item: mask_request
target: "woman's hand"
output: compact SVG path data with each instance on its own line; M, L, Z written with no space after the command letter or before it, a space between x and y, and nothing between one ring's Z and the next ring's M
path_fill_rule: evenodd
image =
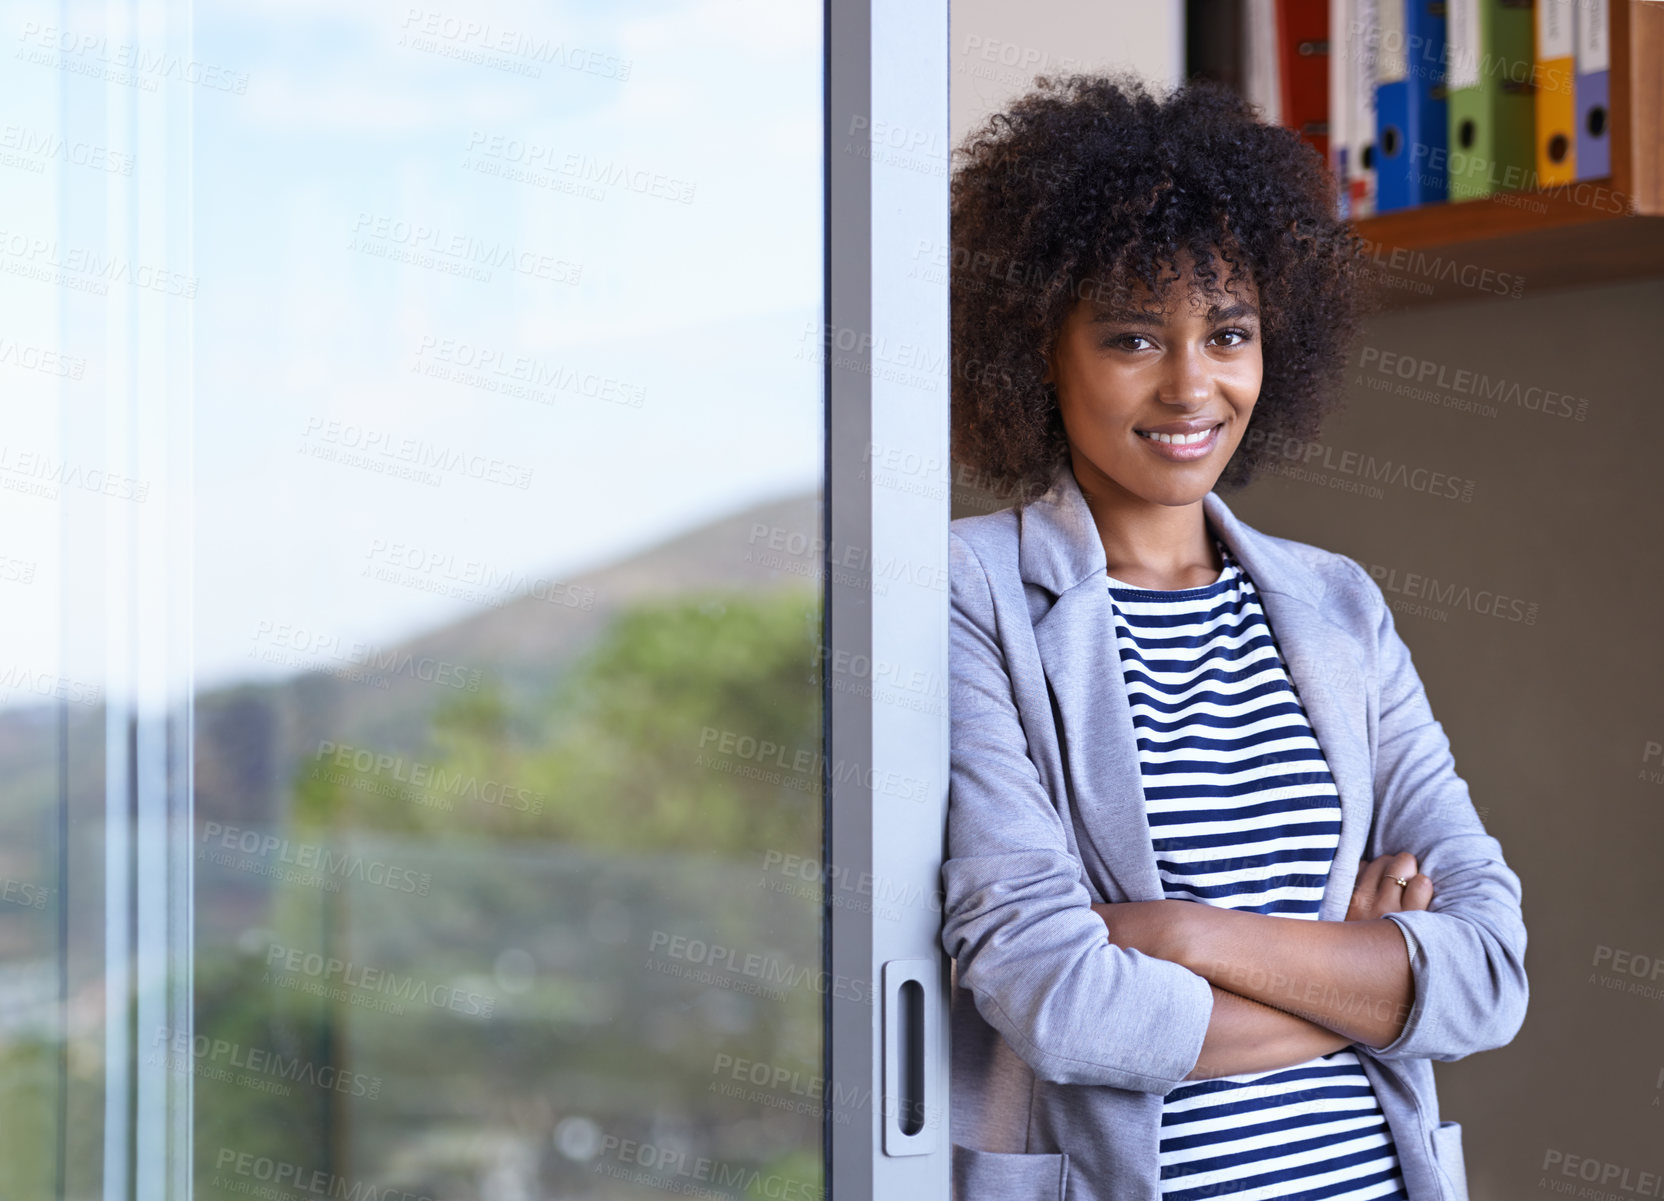
M1418 866L1414 856L1406 852L1385 855L1363 864L1356 880L1345 921L1368 920L1381 917L1389 913L1428 909L1434 893L1431 878L1418 874ZM1398 884L1399 878L1408 882L1404 885Z

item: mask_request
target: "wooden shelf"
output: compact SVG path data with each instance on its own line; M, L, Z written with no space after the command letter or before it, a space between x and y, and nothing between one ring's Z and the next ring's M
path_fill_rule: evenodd
M1408 219L1411 213L1358 221L1358 232L1369 241L1372 267L1368 275L1377 311L1389 311L1427 304L1534 297L1546 291L1664 274L1664 216L1618 216L1511 224L1499 218L1488 230L1478 218L1463 222Z
M1354 226L1370 247L1376 307L1386 310L1457 301L1526 297L1552 289L1664 274L1664 6L1658 0L1610 0L1612 176L1542 190L1510 191L1470 200L1432 204L1359 219Z

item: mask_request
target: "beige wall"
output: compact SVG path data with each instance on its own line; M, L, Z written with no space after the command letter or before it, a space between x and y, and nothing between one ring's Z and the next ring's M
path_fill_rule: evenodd
M1254 527L1352 555L1378 574L1484 822L1522 878L1532 999L1525 1027L1511 1046L1436 1067L1444 1118L1462 1122L1473 1201L1553 1196L1552 1183L1583 1185L1543 1167L1576 1156L1629 1171L1629 1193L1608 1178L1614 1196L1636 1195L1641 1172L1664 1172L1664 967L1652 980L1653 962L1664 956L1664 580L1658 552L1664 549L1664 389L1655 357L1664 327L1664 279L1535 294L1528 281L1521 299L1491 297L1371 318L1354 348L1344 411L1333 417L1303 475L1290 463L1225 499ZM965 32L989 5L955 5L956 88L963 77ZM1103 28L1144 5L1080 5ZM1419 490L1436 472L1455 481L1466 500ZM987 510L986 499L956 489L954 517ZM1080 45L1051 19L1030 42ZM1164 63L1160 35L1145 27L1139 53ZM953 104L956 139L971 101L962 87ZM1026 37L1012 16L999 35L1020 43ZM1366 469L1389 477L1359 492ZM1425 381L1416 392L1397 373L1404 369Z
M1133 69L1164 90L1181 80L1183 61L1183 3L1178 0L1118 0L1111 2L1072 0L951 0L950 27L952 73L950 83L950 125L955 146L976 123L1031 86L1034 75L1055 72Z

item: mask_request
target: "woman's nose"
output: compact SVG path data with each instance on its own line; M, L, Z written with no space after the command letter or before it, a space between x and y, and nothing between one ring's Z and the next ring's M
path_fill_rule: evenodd
M1161 398L1164 403L1184 407L1195 407L1206 403L1212 395L1214 383L1211 365L1199 347L1181 344L1169 354L1165 364Z

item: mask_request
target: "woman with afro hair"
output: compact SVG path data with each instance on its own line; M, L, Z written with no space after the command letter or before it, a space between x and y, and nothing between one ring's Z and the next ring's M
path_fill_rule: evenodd
M1214 488L1243 486L1269 457L1299 459L1334 401L1361 310L1362 242L1337 212L1331 177L1317 152L1221 86L1198 80L1157 99L1133 76L1047 77L963 142L952 180L953 458L1015 489L1011 507L951 523L951 764L942 943L953 960L951 1143L956 1201L1467 1198L1460 1124L1441 1119L1431 1064L1507 1044L1522 1024L1527 998L1519 880L1481 824L1380 588L1349 556L1259 531L1235 516Z

